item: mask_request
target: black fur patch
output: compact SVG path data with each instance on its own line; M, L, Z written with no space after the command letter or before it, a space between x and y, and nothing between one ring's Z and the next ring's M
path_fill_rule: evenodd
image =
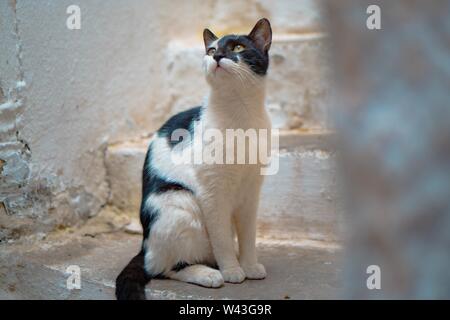
M146 272L144 268L144 252L142 251L137 255L136 255L122 271L119 275L116 280L116 288L115 292L117 300L146 300L145 291L145 287L147 283L152 279Z
M153 275L149 275L145 270L145 248L144 244L150 234L152 226L157 219L160 213L156 208L146 205L146 201L149 195L153 193L161 193L173 190L183 190L192 191L181 183L170 181L159 175L152 167L152 160L153 146L151 143L148 149L143 168L142 181L142 197L140 209L140 218L143 229L143 238L142 247L140 253L134 257L118 276L116 280L116 296L118 300L141 300L145 299L145 285L149 282L151 278L157 278L162 276L161 274ZM200 119L201 107L197 107L178 114L169 119L161 128L158 133L161 136L170 138L172 132L178 128L188 129L192 135L193 121ZM168 142L174 145L179 142Z
M149 195L153 193L158 194L174 190L185 190L192 193L192 190L181 183L170 181L158 175L152 167L152 159L153 147L150 143L147 153L143 169L142 193L142 197L140 211L140 218L143 229L144 240L148 238L151 227L156 220L160 212L156 208L146 205L146 201Z
M168 142L172 147L176 145L183 140L176 141L172 141L171 137L173 132L178 129L182 129L190 131L191 136L193 135L194 125L193 127L194 122L199 120L201 116L202 107L198 106L179 113L173 116L165 123L163 125L158 131L158 136L167 138Z
M218 42L218 47L213 57L224 57L232 60L237 63L239 58L249 66L252 71L259 75L266 75L269 64L269 60L268 53L260 50L255 44L252 39L245 35L228 35L221 38ZM233 49L238 44L242 45L246 48L244 50L238 53L234 52Z

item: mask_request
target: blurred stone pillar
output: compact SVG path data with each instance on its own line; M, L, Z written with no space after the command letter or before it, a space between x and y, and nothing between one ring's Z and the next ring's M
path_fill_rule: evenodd
M345 1L326 1L327 21L334 46L335 84L336 97L335 116L340 145L341 164L347 209L348 235L346 278L347 298L450 298L450 1L413 1L409 0L383 1ZM381 30L370 30L366 27L367 7L376 3L381 9ZM369 265L378 265L381 271L381 290L367 288L366 281L369 276L366 272Z

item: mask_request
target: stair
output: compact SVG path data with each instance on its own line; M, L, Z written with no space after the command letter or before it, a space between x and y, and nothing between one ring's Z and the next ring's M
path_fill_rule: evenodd
M279 153L275 156L279 162L279 171L276 175L266 176L263 186L258 215L258 235L263 238L282 240L309 240L335 242L339 240L339 229L341 222L336 184L335 153L333 149L333 134L328 131L281 131ZM136 139L136 140L110 146L106 152L106 164L111 192L110 204L125 212L131 217L137 219L141 197L141 180L142 168L148 144L148 139Z

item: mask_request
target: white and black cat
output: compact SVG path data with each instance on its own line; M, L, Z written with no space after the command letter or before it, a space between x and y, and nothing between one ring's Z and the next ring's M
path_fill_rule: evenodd
M203 164L173 163L172 154L181 150L191 149L195 152L196 141L204 144L204 137L196 134L198 128L218 130L223 133L228 129L270 129L270 121L264 105L265 95L265 77L269 63L268 52L271 46L272 32L268 19L260 19L248 35L228 35L218 39L208 28L203 31L206 52L203 63L206 79L210 87L210 92L203 106L184 111L170 118L156 133L149 146L143 170L143 184L140 217L143 228L143 241L140 253L132 259L116 279L116 298L121 299L145 299L145 286L151 278L162 277L196 284L207 287L221 287L224 282L239 283L247 279L262 279L266 277L265 267L258 262L255 248L256 234L256 216L263 177L260 173L261 164ZM189 139L172 139L177 129L189 130ZM238 253L235 247L235 233L238 240ZM229 149L225 145L224 153Z

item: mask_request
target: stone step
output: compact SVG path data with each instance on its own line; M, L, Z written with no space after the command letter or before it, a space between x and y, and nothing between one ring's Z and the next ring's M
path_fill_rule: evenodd
M340 241L339 235L342 222L342 212L337 191L335 155L333 134L321 132L317 133L311 132L307 133L290 131L280 136L280 151L278 155L279 167L279 172L274 175L265 177L258 214L258 221L259 235L282 239L308 239L324 241Z
M330 71L327 54L327 37L321 33L312 33L310 34L288 35L279 35L274 37L270 53L271 62L268 75L267 92L267 103L274 127L286 129L303 127L310 128L320 127L329 128L328 109L329 75ZM201 66L204 50L202 43L197 41L173 40L168 44L166 58L167 81L173 104L173 114L190 106L199 105L208 89Z
M280 131L280 149L273 159L279 161L279 170L277 174L265 177L258 215L258 235L263 237L287 240L296 239L307 239L323 241L338 241L341 222L341 212L338 199L336 181L335 154L333 148L333 134L328 132L300 131ZM125 212L131 217L137 218L141 196L141 180L142 168L148 144L148 139L137 139L137 140L109 146L106 153L106 164L109 184L111 192L110 199L110 204Z
M0 254L0 299L114 299L115 279L121 270L138 251L141 239L139 235L130 235L119 232L93 235L83 234L82 230L78 230L74 235L66 231L56 236L50 235L45 239L26 243L4 245ZM147 299L331 299L340 297L342 280L341 252L337 246L315 247L293 242L287 243L258 241L258 249L260 260L266 267L269 276L264 280L248 280L239 285L228 284L218 289L210 289L171 280L152 280L147 287ZM66 272L69 266L79 266L81 273L81 290L68 290L67 281L70 274Z

